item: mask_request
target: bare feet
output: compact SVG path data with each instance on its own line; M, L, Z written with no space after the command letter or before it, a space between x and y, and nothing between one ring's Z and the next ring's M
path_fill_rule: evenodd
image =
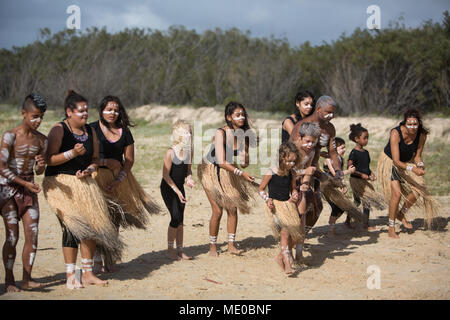
M65 275L67 276L66 284L67 288L71 290L76 289L84 288L84 287L78 280L75 273L69 275Z
M108 285L108 281L97 278L92 272L88 271L82 274L82 283L88 285L101 285L105 286Z
M283 260L282 254L280 253L276 256L275 260L276 262L284 273L285 270Z
M21 286L22 289L25 290L29 290L36 289L40 288L44 286L44 284L42 283L37 282L32 279L29 281L27 281L23 280Z
M406 218L403 218L401 221L403 226L407 229L413 229L413 227L411 223L406 220Z
M372 231L376 231L376 228L372 226L366 225L365 224L365 229L370 232Z
M168 250L166 254L167 257L173 260L181 260L181 257L179 257L176 251L172 248L168 249Z
M183 260L190 260L193 258L189 256L184 253L183 251L179 250L178 251L178 257L182 259Z
M5 288L6 288L5 292L10 293L16 292L20 292L20 289L17 288L15 284L16 283L11 283L9 284L5 283Z
M396 239L399 239L400 238L396 232L395 233L395 228L391 227L390 226L388 231L389 237Z
M228 248L227 252L231 254L238 255L242 255L242 254L244 251L240 249L237 249L233 244L229 243L228 246Z
M291 274L295 272L294 268L293 270L292 268L289 257L289 255L290 254L286 253L282 255L282 257L284 265L284 272L287 274Z
M214 257L216 257L216 259L219 255L219 251L218 253L217 246L214 244L210 244L210 247L209 256Z

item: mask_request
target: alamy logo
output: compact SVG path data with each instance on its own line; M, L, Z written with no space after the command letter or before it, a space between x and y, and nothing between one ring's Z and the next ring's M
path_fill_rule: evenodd
M75 29L80 30L81 28L81 11L79 6L75 5L70 5L69 7L68 5L66 12L68 14L72 14L67 18L66 23L66 25L68 29Z
M379 266L375 265L370 265L367 269L367 274L371 275L368 277L367 282L367 288L371 290L374 289L380 289L381 287L381 271Z
M381 27L381 11L379 6L377 5L371 5L367 7L366 13L371 15L367 18L366 23L366 25L369 30L378 29L378 31Z

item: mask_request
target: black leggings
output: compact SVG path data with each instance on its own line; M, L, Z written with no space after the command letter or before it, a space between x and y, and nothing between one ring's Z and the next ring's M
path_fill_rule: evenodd
M171 217L170 225L172 228L176 228L183 223L184 218L184 214L185 204L181 203L177 195L167 183L164 180L161 184L160 189L163 200L170 213ZM177 186L180 190L185 197L185 191L183 186Z
M69 231L58 216L58 220L62 228L63 233L62 238L62 247L78 248L79 244L80 244L80 240L73 235L70 230Z

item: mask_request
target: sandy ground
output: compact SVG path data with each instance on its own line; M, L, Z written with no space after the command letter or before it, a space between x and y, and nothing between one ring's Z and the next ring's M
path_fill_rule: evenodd
M450 236L448 230L450 197L439 197L444 208L442 217L438 220L439 230L429 231L422 229L423 221L418 215L413 221L414 231L410 233L402 232L399 240L391 240L387 235L387 211L373 211L370 216L378 231L369 233L361 229L349 230L340 223L336 227L338 234L334 239L327 236L330 209L327 203L318 222L308 237L305 252L305 265L292 276L284 275L273 260L279 249L265 220L262 201L257 201L252 214L240 215L236 240L245 252L243 256L231 256L224 252L217 258L208 257L208 228L210 208L203 190L197 185L194 189L187 191L188 203L185 214L185 251L196 258L190 261L171 261L165 257L166 231L169 220L169 213L152 217L148 230L125 230L121 232L128 246L119 270L112 274L104 274L99 277L109 280L109 287L91 286L82 290L68 290L65 286L64 264L61 249L61 231L56 218L41 195L41 219L39 229L39 247L33 272L35 279L48 284L40 292L0 293L0 299L450 299ZM372 265L379 266L381 289L367 289L367 268ZM223 215L218 240L222 251L226 251L226 215ZM158 184L155 179L146 190L159 202L163 204L158 188ZM19 257L14 266L15 275L20 286L22 263ZM23 246L22 237L18 244L18 258ZM0 283L0 290L4 291L4 283ZM4 274L2 268L0 275L3 282Z
M172 261L165 257L167 242L166 230L170 219L159 192L160 171L154 175L148 175L141 179L147 191L164 209L163 214L152 217L147 230L122 230L121 235L128 246L117 272L99 276L109 281L109 287L91 286L82 290L67 290L65 284L65 268L61 250L61 230L56 218L41 193L39 197L41 209L41 218L39 228L39 247L32 274L36 280L48 284L41 291L4 294L4 269L0 267L0 300L11 299L228 299L450 299L450 235L448 231L450 196L437 198L442 205L442 215L437 221L436 230L431 231L423 229L423 219L417 214L411 217L414 227L412 232L401 232L399 241L390 239L387 234L387 211L371 211L371 220L378 230L369 233L360 228L350 230L343 226L344 216L339 220L336 229L338 234L334 239L327 236L330 207L325 203L322 215L306 241L304 265L294 275L288 276L282 273L273 258L279 251L279 245L272 235L264 215L264 203L258 198L251 215L240 215L236 240L245 253L241 256L233 256L225 253L227 236L226 224L227 218L224 212L218 239L222 252L218 258L208 257L208 228L211 209L199 182L193 189L186 188L188 202L185 213L185 252L196 259L189 261ZM132 117L139 116L157 122L177 119L201 119L206 114L211 117L212 108L175 110L164 107L154 107L144 106L134 112ZM399 121L391 119L364 119L371 134L387 138L389 130ZM433 119L433 130L429 140L437 139L449 140L450 119ZM380 271L381 289L368 289L367 280L371 276L366 270L371 266L377 266ZM21 231L14 271L19 287L22 274L21 252L23 245L23 232ZM344 134L350 123L359 122L356 118L338 118L332 121ZM258 128L281 126L278 120L254 119ZM0 239L4 239L4 227L0 227Z

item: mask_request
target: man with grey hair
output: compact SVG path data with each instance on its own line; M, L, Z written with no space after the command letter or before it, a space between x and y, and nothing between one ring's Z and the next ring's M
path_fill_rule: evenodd
M321 130L321 134L318 143L316 144L315 155L311 165L317 167L321 148L326 147L329 155L333 163L333 166L336 173L336 178L343 179L343 174L337 154L335 141L336 131L334 125L330 122L334 115L337 105L333 98L329 96L322 96L317 100L315 112L308 117L300 121L294 126L290 140L295 143L300 139L300 133L299 131L302 123L308 122L317 123Z

